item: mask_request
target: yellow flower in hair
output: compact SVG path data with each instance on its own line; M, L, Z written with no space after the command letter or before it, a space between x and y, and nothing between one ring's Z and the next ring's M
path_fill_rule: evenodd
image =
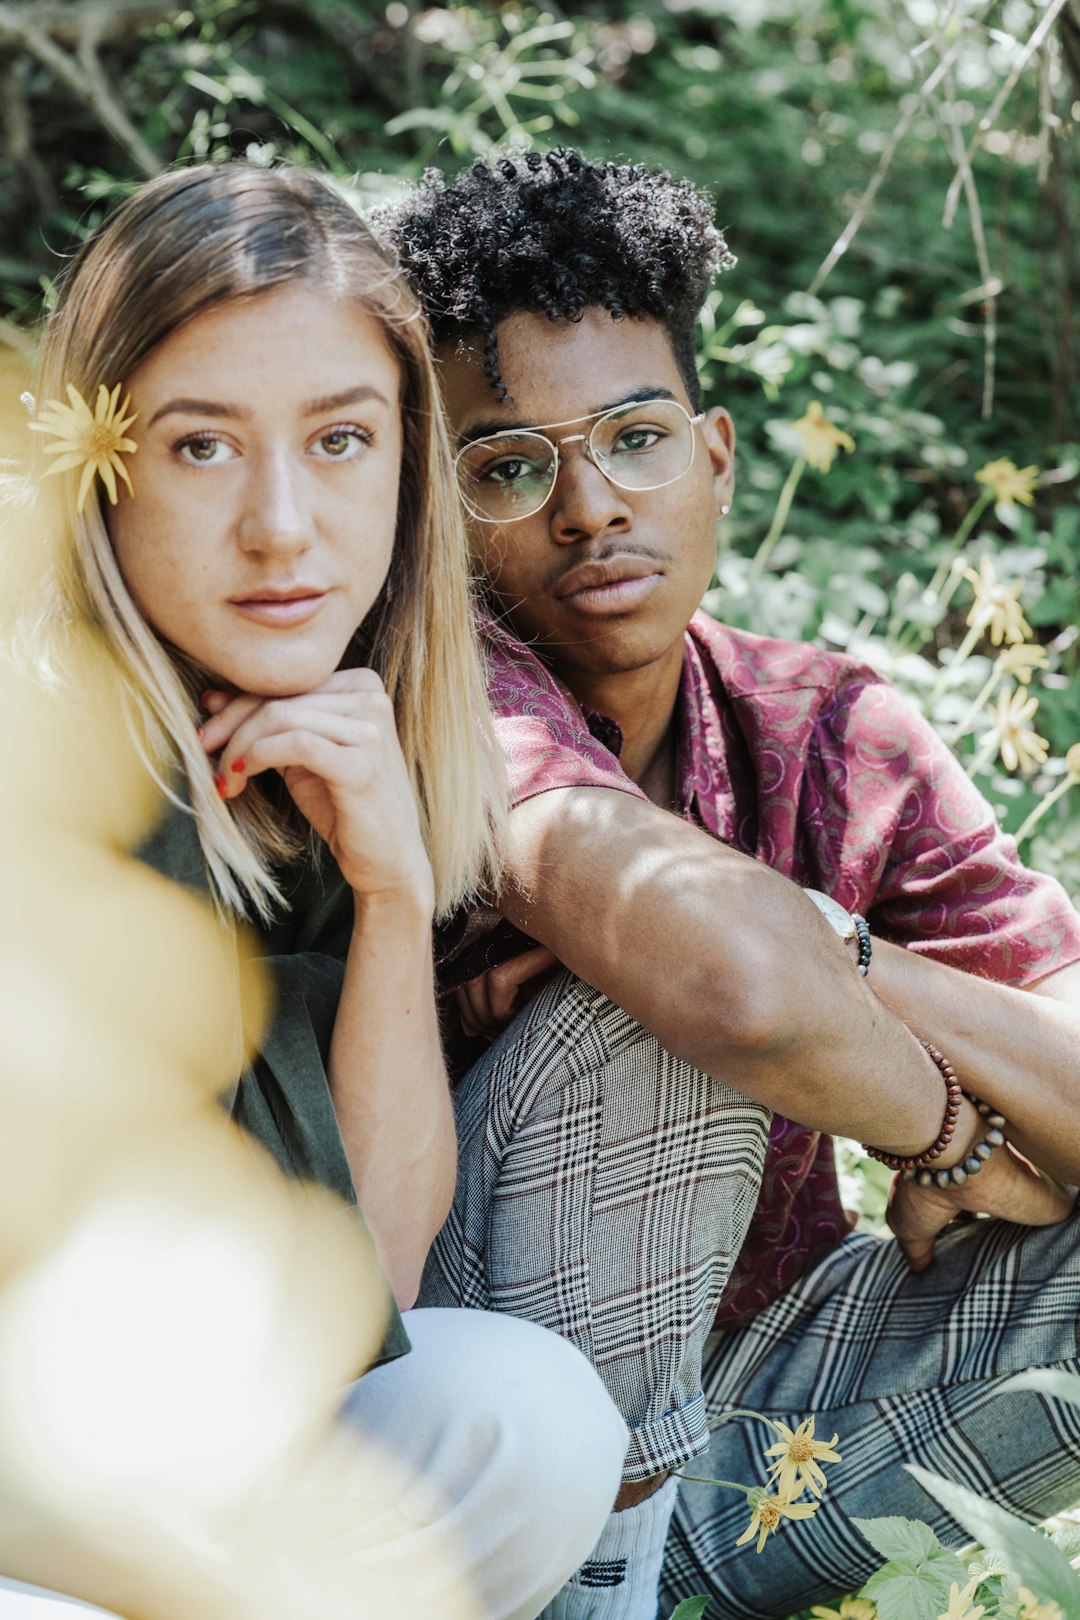
M1034 671L1045 667L1047 662L1046 649L1038 644L1022 642L1006 646L996 659L996 668L1002 676L1012 676L1025 685L1029 685Z
M781 1497L794 1498L806 1486L819 1497L828 1482L818 1461L838 1462L843 1459L833 1450L839 1439L835 1433L830 1442L814 1441L814 1416L801 1421L795 1432L779 1420L773 1422L773 1426L783 1438L765 1450L765 1456L778 1459L770 1466L769 1482L776 1481Z
M735 1545L740 1546L751 1540L756 1534L758 1538L756 1551L760 1553L769 1534L776 1531L784 1517L792 1519L806 1519L813 1515L819 1506L818 1502L792 1502L781 1495L771 1496L762 1490L753 1506L749 1525L743 1534L736 1541Z
M809 464L824 473L829 472L837 448L842 448L849 452L854 450L855 442L851 436L839 428L826 417L819 401L812 401L808 406L806 414L792 425L802 444L802 453Z
M1038 481L1038 468L1033 465L1020 470L1011 459L1003 458L988 463L975 473L975 479L986 486L993 494L996 507L1011 507L1017 503L1032 506L1034 500L1033 491Z
M985 553L981 558L978 572L969 568L964 570L964 577L973 585L975 600L967 619L968 625L973 629L989 631L992 644L999 647L1003 642L1022 643L1032 634L1019 603L1019 585L1000 582L992 561Z
M951 1583L947 1609L939 1614L936 1620L980 1620L986 1611L983 1605L972 1605L971 1601L979 1581L975 1578L968 1582L962 1591L955 1582Z
M1038 698L1026 696L1019 690L1011 687L1000 690L995 704L988 705L987 711L993 723L990 729L979 738L980 746L988 748L996 746L1006 770L1026 770L1034 764L1044 764L1048 755L1048 741L1028 727L1038 708Z
M112 504L117 505L117 473L134 495L134 489L122 455L136 451L137 443L125 435L138 414L128 415L130 395L119 405L120 383L110 392L104 383L99 386L96 404L93 412L77 388L69 384L67 390L70 405L53 399L47 402L30 428L50 435L56 441L45 447L44 454L58 458L48 469L49 475L83 468L76 503L77 511L81 514L95 476L100 475Z
M873 1601L864 1597L845 1596L841 1601L838 1609L816 1605L811 1608L810 1613L814 1620L877 1620L877 1608Z

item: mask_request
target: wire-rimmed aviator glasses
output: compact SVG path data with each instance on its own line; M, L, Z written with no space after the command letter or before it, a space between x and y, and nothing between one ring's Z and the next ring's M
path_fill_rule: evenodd
M693 416L677 401L670 399L646 399L612 407L570 420L528 430L510 429L464 444L454 460L460 495L468 512L482 523L507 523L532 516L545 505L556 485L562 449L569 444L581 442L584 454L615 487L633 492L660 489L684 476L693 463L696 446L695 427L704 421L704 412ZM552 430L593 421L589 431L566 436L555 442L546 435Z

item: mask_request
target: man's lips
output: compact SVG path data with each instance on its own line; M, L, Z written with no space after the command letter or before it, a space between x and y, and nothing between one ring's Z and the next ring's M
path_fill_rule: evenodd
M600 560L582 562L573 567L555 584L553 594L557 599L566 600L584 593L600 592L633 582L644 580L659 574L660 570L654 560L641 557L621 555Z

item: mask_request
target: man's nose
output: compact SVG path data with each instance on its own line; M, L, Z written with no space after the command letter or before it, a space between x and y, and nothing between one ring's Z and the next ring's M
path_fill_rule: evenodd
M311 518L305 493L307 482L304 469L291 454L270 452L251 459L239 529L240 546L247 551L286 554L305 550L312 540Z
M575 444L568 450L560 449L560 465L551 501L550 526L553 537L561 543L570 544L593 537L608 530L622 533L631 527L633 514L624 491L609 480L584 444Z

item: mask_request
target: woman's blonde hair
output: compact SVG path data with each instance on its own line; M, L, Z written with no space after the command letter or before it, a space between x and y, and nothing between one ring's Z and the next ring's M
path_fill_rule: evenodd
M358 306L377 322L400 367L403 452L396 537L388 578L344 659L378 671L394 704L398 731L434 872L439 915L495 879L504 789L490 726L473 623L465 535L423 319L411 294L350 203L326 182L301 168L261 168L237 162L177 169L148 182L127 199L70 262L59 281L57 303L46 325L39 366L38 399L61 398L70 383L92 402L100 383L121 384L160 343L186 322L228 301L251 297L294 283L312 283L329 297ZM68 545L58 548L44 626L58 648L71 621L95 624L111 649L156 769L180 755L207 865L219 900L234 911L267 917L281 897L273 865L296 858L302 845L295 822L252 785L227 808L215 790L212 771L196 734L199 695L209 675L157 637L133 602L116 564L100 500L90 499L80 517L71 486L62 494Z

